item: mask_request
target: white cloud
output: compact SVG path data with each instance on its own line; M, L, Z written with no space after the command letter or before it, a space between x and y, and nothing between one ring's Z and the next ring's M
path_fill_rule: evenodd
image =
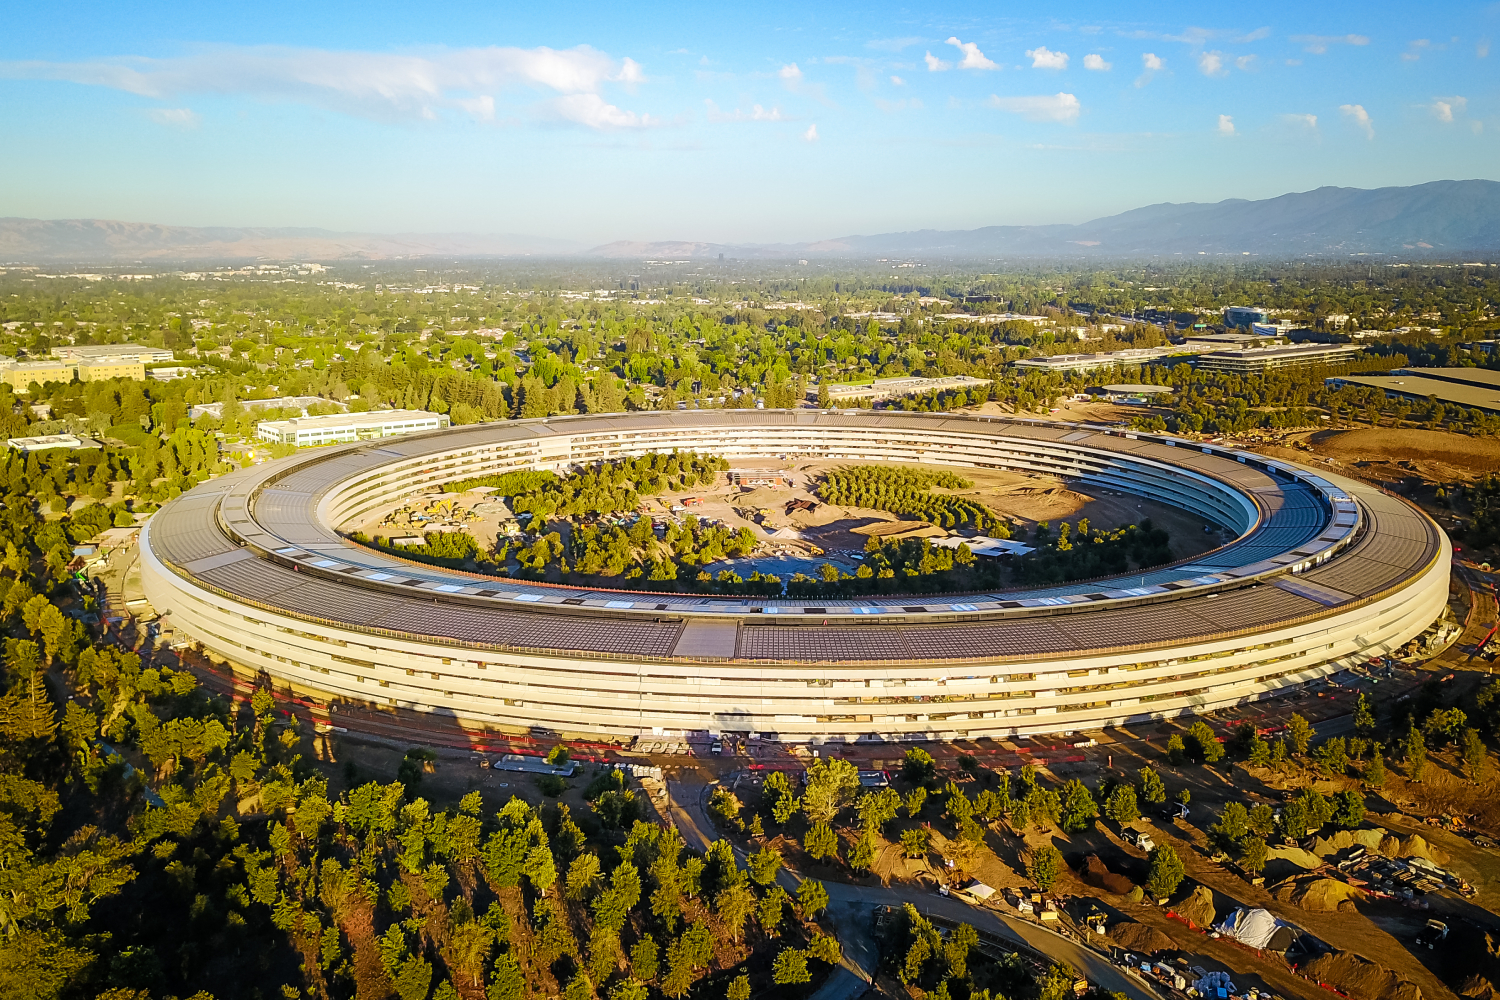
M816 124L812 124L806 131L802 133L802 138L808 142L816 142L819 138Z
M1374 140L1374 131L1372 119L1362 105L1354 104L1345 104L1340 106L1339 110L1363 131L1368 140Z
M963 57L958 64L958 69L985 70L996 70L1000 68L996 63L986 57L978 47L976 43L970 42L966 43L953 36L946 40L947 44L955 46L963 53Z
M1104 60L1101 55L1091 53L1084 57L1084 65L1085 69L1093 71L1107 71L1112 68L1112 64Z
M514 87L536 87L564 95L597 94L606 83L637 84L645 80L641 67L631 59L617 60L586 45L570 49L496 47L426 50L411 54L263 46L213 46L174 58L119 57L80 62L0 61L0 77L58 80L117 89L146 97L164 98L193 93L239 94L267 100L295 101L362 117L390 120L435 118L440 110L455 108L473 113L475 99Z
M1063 70L1067 68L1069 57L1066 53L1052 51L1043 46L1035 49L1026 51L1026 56L1032 59L1032 68Z
M1241 56L1236 58L1235 63L1236 67L1243 71L1249 71L1255 68L1258 58L1255 54Z
M622 61L620 70L612 79L627 85L633 85L645 82L645 76L639 63L626 56ZM707 62L706 55L703 59L705 66Z
M1198 65L1200 72L1208 76L1220 76L1228 72L1224 69L1222 52L1217 51L1209 51L1198 54Z
M1282 116L1282 119L1290 124L1299 125L1312 130L1316 130L1318 120L1316 115L1312 114L1287 114Z
M904 86L905 82L903 78L897 75L891 75L889 79L892 85L897 86Z
M1365 46L1370 43L1370 37L1357 34L1347 34L1339 36L1299 35L1290 36L1290 41L1304 46L1305 51L1314 54L1325 54L1330 47L1336 45Z
M1004 97L993 95L988 99L988 105L1002 111L1018 114L1032 121L1043 121L1066 122L1076 120L1081 110L1081 104L1075 95L1061 92L1055 95Z
M1401 58L1405 61L1416 61L1420 59L1424 51L1432 47L1432 42L1428 39L1416 39L1411 42L1408 52L1403 52Z
M1235 135L1236 131L1232 116L1228 115L1220 114L1218 118L1217 130L1220 135L1229 136Z
M1476 45L1476 56L1482 59L1488 57L1490 50L1490 40L1486 38L1479 41Z
M562 119L597 129L636 128L657 124L648 116L638 115L634 112L624 110L606 101L598 94L585 93L562 96L551 101L549 106L556 116Z
M455 99L455 106L466 112L476 121L487 122L493 122L495 118L495 102L493 97L488 95L483 95L473 98L461 98Z
M799 67L795 62L782 66L778 72L778 76L789 86L794 86L803 79L803 74Z
M1457 116L1461 116L1466 108L1466 98L1461 96L1436 98L1428 108L1438 120L1445 123L1452 123Z
M925 54L925 62L929 72L939 72L948 70L952 68L952 64L937 57L934 57L930 51Z
M1144 87L1153 78L1154 74L1164 68L1165 60L1152 53L1142 53L1143 73L1134 81L1137 88Z

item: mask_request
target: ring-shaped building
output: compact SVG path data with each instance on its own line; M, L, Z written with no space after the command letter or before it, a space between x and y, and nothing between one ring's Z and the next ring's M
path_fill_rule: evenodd
M140 535L144 588L154 609L210 654L321 700L438 713L468 728L510 733L615 737L748 731L787 741L957 739L1069 731L1204 711L1263 698L1369 658L1394 652L1440 616L1447 598L1451 547L1443 532L1413 505L1371 486L1233 448L1092 425L956 415L831 411L717 410L595 415L500 422L310 450L206 482L161 508ZM420 565L352 543L341 532L418 490L514 469L560 469L673 449L723 456L734 462L878 462L1038 473L1173 504L1231 530L1235 540L1191 559L1122 577L997 592L813 599L735 597L548 585Z

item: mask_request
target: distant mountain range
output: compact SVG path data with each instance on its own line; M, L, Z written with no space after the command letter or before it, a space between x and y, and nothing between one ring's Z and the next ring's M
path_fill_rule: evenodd
M312 228L183 227L89 219L51 220L0 218L0 262L44 262L101 263L272 260L383 260L437 256L482 257L573 254L586 248L582 243L513 234L393 234L344 233Z
M1233 199L1213 204L1158 204L1076 225L998 226L952 231L927 230L841 238L802 244L731 246L684 242L614 242L588 251L589 256L638 258L749 257L825 256L836 257L1049 257L1085 255L1111 257L1248 253L1275 256L1431 253L1445 255L1500 251L1500 182L1470 179L1371 190L1329 187L1257 201Z
M0 261L108 263L268 259L338 260L458 257L568 256L602 259L742 259L913 257L946 258L1100 257L1105 258L1176 255L1345 256L1353 253L1445 256L1500 253L1500 182L1468 179L1371 190L1329 187L1257 201L1233 199L1211 204L1158 204L1076 225L993 226L970 230L933 230L853 236L807 243L725 244L685 241L620 241L591 248L564 240L516 235L450 234L366 234L290 228L193 228L93 220L0 219Z

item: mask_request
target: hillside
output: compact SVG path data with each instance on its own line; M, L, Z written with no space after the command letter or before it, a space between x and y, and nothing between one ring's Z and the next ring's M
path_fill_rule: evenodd
M564 239L507 234L353 233L304 228L184 227L90 219L56 220L0 218L0 262L85 262L111 263L273 259L336 260L543 255L619 259L748 259L902 257L1117 257L1251 254L1278 257L1378 254L1453 256L1500 252L1500 182L1468 179L1371 190L1329 187L1256 201L1231 199L1212 204L1156 204L1075 225L991 226L967 230L931 230L847 236L810 242L736 245L685 240L659 241L619 240L589 249Z

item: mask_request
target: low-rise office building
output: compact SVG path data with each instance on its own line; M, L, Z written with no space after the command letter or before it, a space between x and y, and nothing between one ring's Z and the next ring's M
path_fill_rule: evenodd
M1362 351L1359 346L1344 344L1301 344L1214 351L1199 356L1195 365L1200 369L1235 373L1258 374L1277 369L1300 368L1344 363L1352 359Z
M374 439L450 427L450 419L447 415L424 411L404 410L384 410L359 413L303 417L260 422L257 427L258 439L272 443L291 444L300 447Z
M120 358L79 361L75 367L78 379L83 382L88 382L119 378L143 381L146 376L145 363L138 361L131 361Z
M1347 385L1357 385L1381 390L1387 398L1418 402L1435 399L1443 403L1500 414L1500 372L1475 368L1404 368L1393 370L1389 375L1343 376L1325 380L1330 387L1341 388Z
M67 345L51 348L51 357L62 361L85 362L93 364L114 363L127 363L154 364L169 363L175 360L172 350L125 343L101 345Z
M97 448L101 445L95 440L71 434L56 434L39 436L11 438L6 442L9 448L23 452L30 452L57 449Z
M1169 356L1174 352L1168 348L1136 348L1111 352L1091 354L1069 354L1029 358L1014 362L1014 366L1019 369L1062 373L1088 371L1144 364Z
M870 383L848 384L831 384L827 387L830 400L836 402L858 399L881 400L901 397L931 391L953 389L968 389L989 385L991 380L962 375L933 378L912 376L878 379ZM816 398L819 394L816 386L808 392L808 398Z
M76 374L76 366L69 363L49 361L27 361L12 363L0 368L0 380L10 385L15 392L25 393L33 383L40 385L51 383L67 383L72 381Z
M330 405L347 412L348 407L346 403L321 397L304 395L302 396L287 396L264 399L254 399L238 400L238 406L245 411L251 411L269 409L286 409L301 410L306 416L306 411L313 406ZM189 418L194 421L205 415L222 420L224 403L220 401L192 405L189 409Z

